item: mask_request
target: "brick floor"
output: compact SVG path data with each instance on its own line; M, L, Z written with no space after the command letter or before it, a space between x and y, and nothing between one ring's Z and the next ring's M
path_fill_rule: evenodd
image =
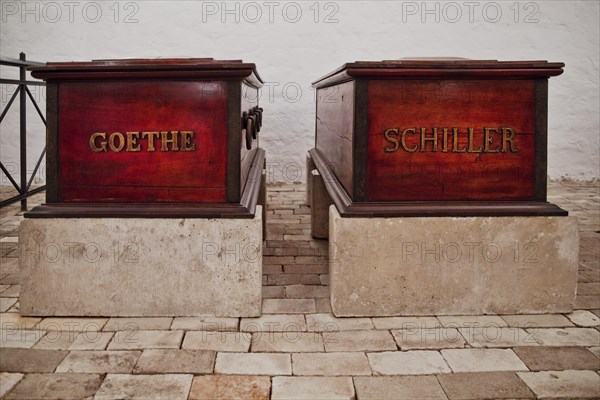
M22 217L16 205L0 210L0 399L95 398L268 399L328 398L369 399L406 398L458 399L515 398L600 398L600 205L598 184L550 183L548 199L580 217L580 258L578 294L574 313L543 315L509 315L366 318L334 318L328 299L327 241L310 239L310 208L305 207L304 185L272 185L268 187L267 234L264 244L264 267L263 316L259 318L35 318L19 316L19 287L17 230ZM44 200L41 194L29 200L30 207Z

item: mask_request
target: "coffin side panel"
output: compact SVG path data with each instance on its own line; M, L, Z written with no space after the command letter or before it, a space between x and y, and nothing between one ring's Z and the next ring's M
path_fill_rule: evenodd
M350 81L338 85L317 89L317 98L316 139L316 147L326 158L327 162L350 196L353 194L353 150L355 86L355 81Z

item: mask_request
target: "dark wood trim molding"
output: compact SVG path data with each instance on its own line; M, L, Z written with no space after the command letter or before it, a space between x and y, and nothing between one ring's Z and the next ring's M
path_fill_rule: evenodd
M556 62L548 62L543 60L531 61L508 61L486 60L474 60L455 58L445 59L405 59L381 61L359 61L345 64L336 70L313 82L313 87L320 88L342 83L354 78L387 79L407 78L420 79L456 79L469 78L488 79L517 78L528 79L555 76L562 74L564 63Z
M244 191L241 198L241 202L231 203L188 204L182 203L148 204L129 204L86 203L78 204L70 203L44 204L33 209L23 215L27 218L253 218L255 212L260 190L265 154L264 149L258 149L252 165Z
M241 197L240 188L240 157L241 129L241 84L237 81L229 81L227 84L227 137L226 188L227 186L226 198L228 202L239 202Z
M308 151L324 181L325 186L341 217L360 218L387 217L462 217L493 216L497 217L508 216L567 216L568 212L553 204L543 201L445 201L399 202L352 202L348 195L329 167L327 161L319 150L315 148Z
M535 172L533 188L534 188L534 199L540 201L545 201L547 198L547 123L548 107L548 78L536 79L535 86Z
M46 88L46 113L47 117L46 126L46 201L51 203L59 201L59 187L58 152L59 148L58 131L58 96L59 84L55 82L48 82Z
M262 81L256 70L256 65L252 63L244 63L240 60L216 60L209 58L198 58L194 59L135 59L113 60L95 60L88 62L53 62L28 68L34 77L45 80L62 79L99 79L106 78L115 79L164 78L177 79L206 79L219 78L219 80L230 79L237 80L241 78L247 80L254 87L262 87Z
M358 202L366 200L366 192L365 194L366 182L367 152L368 142L368 81L363 79L356 79L355 84L354 118L353 137L353 199Z
M259 198L262 175L265 163L265 150L258 148L252 162L248 176L241 199L240 204L247 209L249 214L253 216L255 212L256 206Z

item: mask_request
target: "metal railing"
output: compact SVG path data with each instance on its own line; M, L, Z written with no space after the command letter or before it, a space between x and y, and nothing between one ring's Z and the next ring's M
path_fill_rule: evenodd
M25 53L20 53L20 58L16 59L5 57L0 57L0 65L6 66L10 66L19 68L19 80L0 78L0 84L5 85L17 85L16 89L5 108L0 115L0 124L18 95L20 106L20 159L20 184L18 184L0 159L0 167L19 194L0 202L0 208L18 201L21 201L21 211L27 210L27 197L42 191L46 189L46 185L31 189L32 184L46 151L45 146L38 160L29 180L27 180L27 147L26 142L27 131L26 127L27 123L27 96L30 99L45 126L46 120L43 114L28 87L29 85L36 86L45 86L45 82L28 80L27 81L26 70L28 66L39 66L45 64L40 62L27 61Z

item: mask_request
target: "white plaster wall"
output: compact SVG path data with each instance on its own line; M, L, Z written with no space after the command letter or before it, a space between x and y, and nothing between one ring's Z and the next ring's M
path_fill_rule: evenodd
M309 86L311 82L348 61L392 59L410 56L458 56L477 59L499 59L504 60L543 59L566 62L565 75L550 79L549 125L549 175L553 178L567 177L580 180L599 178L599 1L548 1L526 2L501 1L447 2L342 1L326 2L304 1L250 2L170 1L28 2L1 0L0 51L2 56L17 57L20 51L25 51L30 59L42 61L87 60L101 58L159 57L213 57L219 59L243 59L257 64L259 72L267 83L261 99L266 115L261 139L270 164L269 177L273 181L303 180L304 156L314 143L314 93ZM5 164L16 165L18 158L18 116L15 109L2 124L0 157ZM43 145L44 133L33 108L30 108L29 141L29 165L31 170ZM6 104L11 92L4 86L1 98L2 105ZM5 67L1 72L5 78L12 73ZM224 15L225 8L233 11Z

